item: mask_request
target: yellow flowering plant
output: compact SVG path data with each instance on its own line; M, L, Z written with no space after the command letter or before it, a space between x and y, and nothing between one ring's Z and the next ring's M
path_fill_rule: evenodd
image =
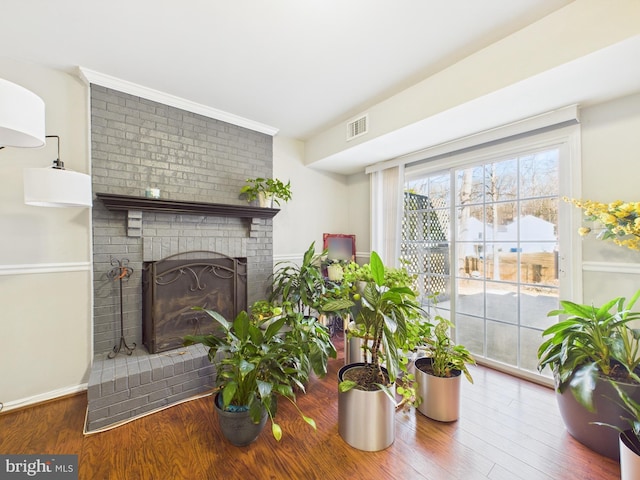
M640 250L640 202L624 202L619 200L609 203L603 203L586 200L585 201L564 197L563 200L569 202L582 209L587 220L601 224L603 228L598 233L597 238L604 240L611 240L616 244L634 250ZM578 232L581 236L585 236L592 232L592 229L588 227L581 227Z

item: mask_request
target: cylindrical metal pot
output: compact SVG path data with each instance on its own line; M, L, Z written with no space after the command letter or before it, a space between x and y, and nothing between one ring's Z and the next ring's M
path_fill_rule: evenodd
M378 451L387 448L395 441L395 402L383 390L369 391L358 390L354 388L346 392L338 392L338 411L339 433L346 443L357 449L365 451ZM354 368L364 368L365 363L355 363L342 367L338 373L340 383L343 379L344 372ZM391 389L395 393L395 384Z
M352 332L356 330L357 326L352 322L348 322L345 334L345 365L357 363L364 363L369 359L365 358L365 353L362 348L366 341L369 347L371 347L373 343L373 338L369 336L365 337L357 336L352 336Z
M460 371L454 371L454 376L450 377L437 377L424 371L421 367L431 364L432 358L423 357L415 360L415 375L418 386L417 390L423 401L418 407L418 411L428 417L438 421L447 422L455 421L459 418L460 402L460 385L462 376Z

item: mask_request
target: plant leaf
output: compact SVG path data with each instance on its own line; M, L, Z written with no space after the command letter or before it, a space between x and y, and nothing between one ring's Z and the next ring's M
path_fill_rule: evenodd
M597 379L598 373L598 367L595 362L586 365L576 370L570 383L571 390L576 400L591 412L596 411L593 403L593 393Z
M317 430L316 424L314 420L311 418L304 415L302 415L302 417L306 423L307 423L315 430Z
M342 393L346 392L352 389L357 386L357 382L350 380L345 380L339 383L339 392Z
M272 420L272 434L276 441L280 441L282 437L282 430L280 426L274 422Z
M370 258L370 264L371 272L374 282L379 286L384 285L384 266L382 261L377 252L373 251L372 250Z

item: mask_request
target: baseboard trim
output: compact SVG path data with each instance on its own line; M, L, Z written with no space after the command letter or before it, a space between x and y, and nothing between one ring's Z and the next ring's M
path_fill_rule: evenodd
M47 403L86 392L89 384L85 383L76 386L68 387L21 399L8 402L0 402L0 415L22 409L28 408Z

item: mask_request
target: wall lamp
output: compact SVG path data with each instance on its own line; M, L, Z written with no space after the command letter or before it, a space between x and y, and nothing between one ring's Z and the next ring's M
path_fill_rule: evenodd
M60 140L59 136L52 135L45 138L55 138L57 142L57 156L51 167L41 168L24 168L24 201L26 205L49 207L92 207L91 177L87 174L66 170L63 163L60 159Z
M45 143L45 105L43 100L32 92L23 87L0 78L0 148L5 146L20 147L42 147Z
M84 207L92 205L91 176L66 170L60 158L60 138L56 136L45 136L45 105L43 100L32 92L21 86L0 78L0 149L7 147L43 147L46 143L46 138L56 138L58 155L51 168L32 168L24 169L24 200L27 205L54 207Z

